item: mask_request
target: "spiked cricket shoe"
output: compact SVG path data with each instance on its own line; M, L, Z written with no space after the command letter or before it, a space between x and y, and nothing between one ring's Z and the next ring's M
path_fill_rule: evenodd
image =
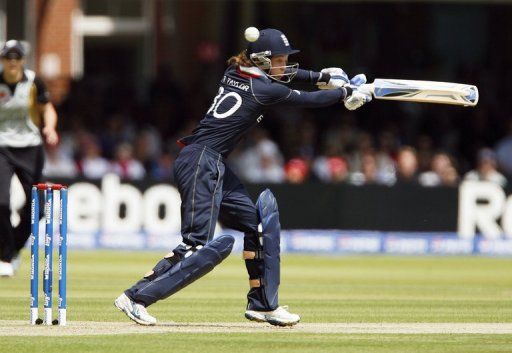
M267 322L272 325L279 326L292 326L296 324L300 321L299 315L288 312L288 306L281 306L276 309L272 311L262 311L246 310L245 317L250 320L260 322Z
M114 304L119 310L124 312L130 319L141 325L147 325L145 326L155 325L157 321L154 317L149 314L144 306L133 301L124 293L123 293L115 300Z

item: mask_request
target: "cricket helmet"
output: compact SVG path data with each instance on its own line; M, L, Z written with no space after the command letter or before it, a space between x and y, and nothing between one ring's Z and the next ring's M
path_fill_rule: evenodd
M276 29L264 29L259 32L259 36L257 40L248 44L247 49L247 55L253 64L254 64L264 71L268 77L274 80L282 82L290 82L296 74L298 69L298 63L289 64L285 66L286 70L283 75L271 75L270 70L272 69L271 60L271 56L284 55L291 55L299 52L299 50L293 49L284 33Z

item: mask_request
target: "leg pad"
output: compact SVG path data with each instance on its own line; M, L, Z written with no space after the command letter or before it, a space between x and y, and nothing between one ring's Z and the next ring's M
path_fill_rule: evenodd
M249 273L251 288L248 295L248 309L253 310L275 310L278 306L278 292L280 281L280 229L279 214L276 200L271 191L267 189L260 194L256 204L261 223L261 236L262 242L251 239L247 239L244 246L244 258L246 258L246 266ZM251 281L259 279L259 286L256 286L256 281Z
M153 279L145 286L139 289L133 298L136 302L143 303L146 307L157 301L168 297L200 278L209 272L220 263L231 253L234 242L234 237L227 235L223 235L213 240L196 251L186 255L181 261L171 267L164 273ZM161 261L167 260L165 258Z

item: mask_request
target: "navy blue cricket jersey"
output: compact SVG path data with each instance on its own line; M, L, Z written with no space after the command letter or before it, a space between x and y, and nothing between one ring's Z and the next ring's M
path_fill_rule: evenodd
M301 107L323 107L339 102L345 98L347 91L343 88L331 90L320 90L311 92L294 90L269 78L258 67L244 67L231 65L225 72L220 84L219 90L204 118L200 122L190 135L179 140L183 145L200 144L208 147L227 157L247 131L261 120L264 111L270 107L285 105L291 105ZM294 79L296 81L315 83L322 77L320 73L299 69Z

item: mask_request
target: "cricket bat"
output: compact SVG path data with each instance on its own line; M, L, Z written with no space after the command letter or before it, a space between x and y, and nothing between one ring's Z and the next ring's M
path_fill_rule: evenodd
M479 93L476 86L463 84L446 82L426 81L391 79L375 79L373 83L363 85L372 92L373 97L376 99L405 101L431 103L447 104L463 106L476 106L479 98Z

